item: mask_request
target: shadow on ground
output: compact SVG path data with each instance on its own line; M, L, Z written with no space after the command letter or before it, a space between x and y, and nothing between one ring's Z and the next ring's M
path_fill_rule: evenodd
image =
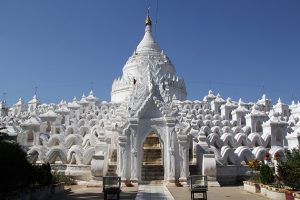
M74 200L91 199L95 199L99 200L100 199L104 199L104 195L101 188L82 188L82 189L73 191L67 190L59 194L54 195L48 198L48 200ZM132 200L136 198L137 191L122 191L120 195L120 199ZM117 199L117 195L108 195L108 199Z

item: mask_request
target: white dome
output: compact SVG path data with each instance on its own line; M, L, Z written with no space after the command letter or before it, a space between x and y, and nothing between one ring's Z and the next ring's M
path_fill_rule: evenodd
M175 90L170 92L171 96L175 95L177 100L184 100L186 97L186 93L184 84L183 80L176 76L176 71L174 67L169 59L163 52L159 46L155 41L152 35L151 28L151 20L148 14L145 22L146 24L145 33L143 38L138 45L132 56L130 56L123 68L123 73L122 77L115 79L112 86L111 101L117 103L129 100L132 93L136 84L140 84L145 85L149 84L149 81L152 80L158 84L161 80L172 81L174 86L171 90Z

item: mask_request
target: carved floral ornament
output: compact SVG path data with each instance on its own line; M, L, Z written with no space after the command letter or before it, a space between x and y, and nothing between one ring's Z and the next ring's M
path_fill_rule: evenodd
M132 147L131 152L133 156L137 156L137 152L136 148L133 148Z

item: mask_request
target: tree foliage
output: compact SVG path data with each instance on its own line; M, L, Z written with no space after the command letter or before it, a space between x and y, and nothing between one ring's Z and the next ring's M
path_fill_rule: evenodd
M52 177L50 164L44 164L40 166L30 164L27 160L27 154L18 143L4 140L0 140L0 164L1 168L0 173L0 194L4 194L13 191L27 188L31 185L48 185L52 183Z
M264 164L262 164L260 168L260 179L261 183L266 184L272 184L274 181L274 177L273 173L271 169L268 165Z
M73 179L69 177L64 174L62 174L56 171L52 172L53 177L52 180L53 183L58 183L62 182L66 184L67 185L76 185L76 181Z
M1 168L0 172L1 174L0 183L1 187L0 188L0 192L2 193L21 188L25 187L32 182L32 168L31 164L27 161L26 156L26 152L24 152L20 145L14 142L10 142L2 140L0 140L0 164Z
M286 160L286 161L280 163L278 167L278 178L287 186L293 189L300 189L300 153L299 149L293 149L292 151L288 150L285 152Z
M32 167L33 183L38 185L42 185L43 186L48 185L52 183L52 177L50 164L49 163L47 164L37 165L33 165Z

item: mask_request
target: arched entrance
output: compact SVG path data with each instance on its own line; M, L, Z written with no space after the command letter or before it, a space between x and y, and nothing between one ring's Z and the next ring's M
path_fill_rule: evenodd
M163 147L163 143L155 132L150 132L148 136L146 138L143 144L143 156L142 161L143 159L142 166L142 170L141 177L142 181L155 181L164 180L164 167L163 162L164 164Z

